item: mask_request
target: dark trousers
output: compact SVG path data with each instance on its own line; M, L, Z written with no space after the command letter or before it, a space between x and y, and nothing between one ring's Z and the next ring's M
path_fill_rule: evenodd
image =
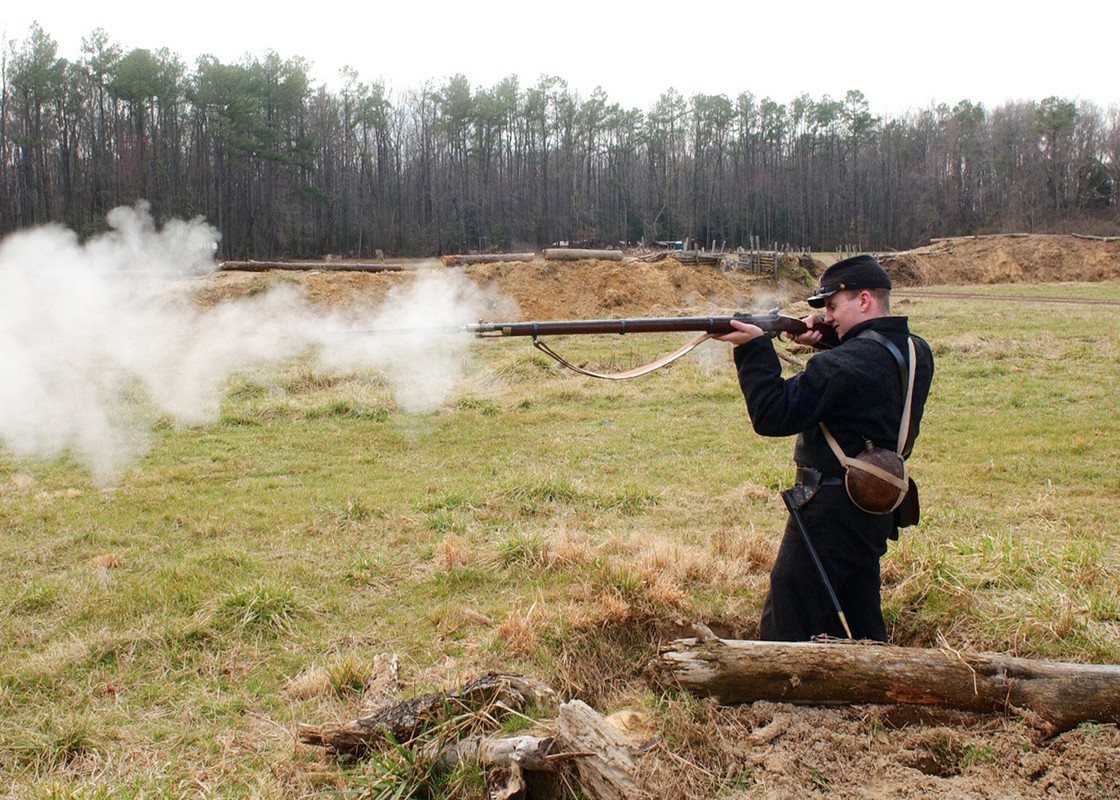
M844 486L823 486L800 510L800 514L843 610L854 638L886 641L887 634L881 608L880 557L887 551L887 539L894 529L893 515L871 515L859 510L850 502ZM770 588L765 602L760 625L760 639L770 641L806 641L820 634L846 639L846 634L819 573L791 515L770 577Z

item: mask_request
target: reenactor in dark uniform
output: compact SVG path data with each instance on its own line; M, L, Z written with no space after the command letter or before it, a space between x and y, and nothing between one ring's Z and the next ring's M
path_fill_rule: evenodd
M805 319L811 330L797 340L819 346L823 339L839 339L836 345L814 355L801 373L785 380L771 340L757 327L734 322L737 331L717 338L735 344L734 359L753 428L762 436L797 436L794 452L797 485L785 497L790 516L772 573L760 626L760 639L780 641L808 640L821 634L887 641L887 632L881 608L880 558L887 550L887 540L898 536L898 528L917 521L917 492L904 467L919 428L935 368L928 343L910 333L907 318L890 315L891 280L875 258L864 255L843 260L828 268L808 302L825 313ZM860 471L860 455L873 449L897 460L894 478L873 466ZM879 497L863 501L860 490L870 487L872 495L885 488L889 502L879 506Z

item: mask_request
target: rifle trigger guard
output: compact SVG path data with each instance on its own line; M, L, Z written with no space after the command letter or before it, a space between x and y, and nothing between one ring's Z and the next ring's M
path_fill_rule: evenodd
M703 333L685 344L682 348L645 365L618 373L598 373L583 368L568 361L544 342L534 336L532 341L534 347L552 358L563 366L577 373L594 378L610 380L626 380L642 376L669 365L700 345L713 335L708 333Z

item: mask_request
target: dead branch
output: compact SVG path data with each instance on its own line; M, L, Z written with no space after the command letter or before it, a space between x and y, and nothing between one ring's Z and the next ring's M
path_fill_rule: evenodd
M498 716L536 706L550 705L554 697L554 691L542 682L516 675L487 674L468 683L456 691L430 694L391 705L348 722L316 726L301 724L298 730L299 740L306 744L322 747L335 754L361 755L390 738L399 743L409 742L425 730L461 713L490 709Z
M469 736L441 748L435 758L437 765L444 769L452 769L461 764L468 763L505 768L516 766L522 770L554 772L557 761L551 758L554 738L528 735L507 737Z

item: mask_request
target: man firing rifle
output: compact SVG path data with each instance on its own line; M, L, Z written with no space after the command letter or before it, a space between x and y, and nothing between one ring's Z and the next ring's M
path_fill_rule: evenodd
M819 634L886 641L887 632L881 608L880 559L900 527L917 521L916 488L906 474L904 462L917 435L935 368L929 344L910 333L906 317L890 316L891 279L874 257L863 255L837 262L826 271L808 303L825 314L804 319L809 329L796 340L816 346L824 334L836 333L841 343L810 358L803 372L785 380L771 339L757 326L732 320L734 331L714 338L733 344L738 377L755 432L769 436L797 436L794 452L797 485L785 497L790 516L773 570L760 624L760 639L780 641L808 640ZM887 461L866 467L873 459L862 457L873 450ZM896 453L899 468L892 470L888 458Z

